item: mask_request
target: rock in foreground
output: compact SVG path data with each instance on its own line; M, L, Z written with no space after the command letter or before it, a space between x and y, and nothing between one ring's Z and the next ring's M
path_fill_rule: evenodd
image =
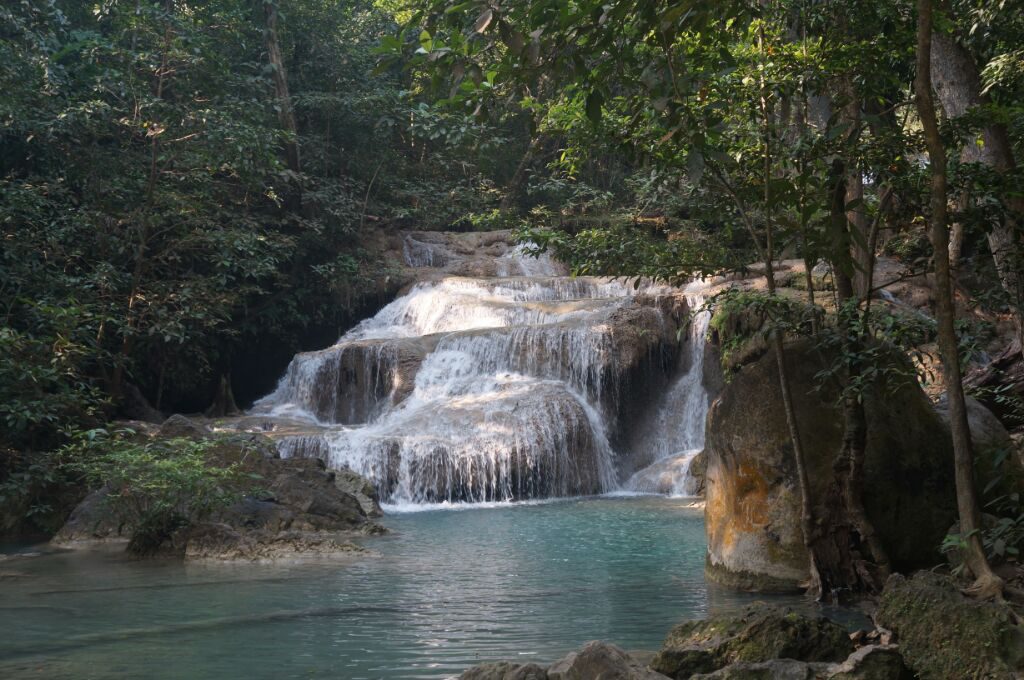
M518 664L506 662L486 663L472 667L459 676L459 680L666 680L664 676L648 668L620 648L610 643L591 641L577 652L572 652L546 669L535 664Z
M652 669L677 680L683 680L700 673L712 673L737 662L762 663L778 659L787 659L804 662L842 662L853 652L853 644L844 628L822 617L809 617L790 610L754 605L738 616L680 623L670 632L662 649L650 664ZM735 677L730 675L713 677Z
M537 665L502 662L481 664L465 671L459 680L668 680L714 679L719 680L907 680L907 673L897 647L893 645L868 645L855 650L850 636L843 627L821 617L810 617L788 610L754 604L742 615L682 623L670 632L663 648L647 666L615 645L602 642L591 642L546 668Z
M964 597L951 578L928 572L920 572L909 578L894 574L887 582L876 616L879 624L892 630L897 636L903 657L910 668L921 680L956 678L979 678L1008 679L1020 677L1024 668L1024 627L1018 625L1006 607L990 602L983 602Z

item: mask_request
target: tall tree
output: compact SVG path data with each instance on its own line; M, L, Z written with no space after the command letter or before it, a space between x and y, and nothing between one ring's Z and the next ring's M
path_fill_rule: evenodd
M949 405L954 454L955 475L961 536L963 537L965 562L976 579L970 590L980 597L1001 596L1003 582L990 568L979 534L982 527L980 510L975 486L974 459L960 365L958 340L954 324L955 320L949 252L947 155L938 124L932 89L932 45L934 22L932 0L917 0L917 72L914 85L916 103L928 150L930 175L929 224L929 238L932 246L935 271L935 289L939 352L946 371L945 385Z
M947 118L956 120L977 112L988 103L988 98L983 94L981 78L977 64L968 49L961 43L953 30L937 30L934 26L930 49L932 84ZM1019 221L1024 212L1024 198L1011 196L1006 199L1006 210L999 221L988 230L987 239L999 278L1015 314L1019 341L1024 341L1024 324L1021 306L1024 302L1024 273L1021 268L1021 225ZM1001 176L1010 173L1017 167L1006 126L997 120L989 120L984 123L979 137L969 140L963 148L961 157L964 162L982 164ZM940 0L935 7L948 19L943 26L956 26L949 0ZM960 253L963 236L961 225L953 240L954 262Z

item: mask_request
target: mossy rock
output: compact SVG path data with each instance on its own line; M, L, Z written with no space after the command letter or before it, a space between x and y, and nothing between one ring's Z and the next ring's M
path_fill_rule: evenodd
M650 664L652 669L667 676L681 680L695 674L712 672L738 662L760 663L782 658L808 662L842 662L854 649L845 628L822 617L810 617L791 610L759 604L751 606L742 615L681 623L670 632L661 650Z
M1024 668L1024 628L1017 624L1008 608L1004 605L970 599L961 594L952 578L929 572L920 572L909 578L898 575L891 576L883 592L876 616L878 623L896 633L904 661L921 680L968 678L1010 679L1019 677Z

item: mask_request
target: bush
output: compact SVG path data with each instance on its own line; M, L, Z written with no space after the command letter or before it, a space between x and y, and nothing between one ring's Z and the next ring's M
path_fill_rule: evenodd
M122 530L132 533L127 551L141 555L153 554L178 530L207 518L216 511L236 502L250 486L254 476L245 473L238 462L222 466L211 456L215 440L195 441L181 438L140 441L131 430L108 431L97 429L80 433L73 443L61 450L65 469L81 475L91 487L108 489L106 500Z

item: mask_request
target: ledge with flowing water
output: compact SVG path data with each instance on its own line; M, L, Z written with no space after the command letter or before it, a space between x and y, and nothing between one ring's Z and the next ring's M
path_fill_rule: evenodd
M709 398L701 383L706 313L690 319L690 309L700 305L700 286L682 290L648 284L636 288L625 281L567 276L562 266L546 257L527 258L504 231L484 234L410 233L404 236L403 257L420 279L406 293L322 351L297 354L275 391L257 403L252 412L276 431L283 456L320 456L333 468L349 467L372 480L385 503L482 502L587 495L617 490L625 480L634 491L685 492L686 464L703 445L703 424ZM648 473L634 471L653 464Z

